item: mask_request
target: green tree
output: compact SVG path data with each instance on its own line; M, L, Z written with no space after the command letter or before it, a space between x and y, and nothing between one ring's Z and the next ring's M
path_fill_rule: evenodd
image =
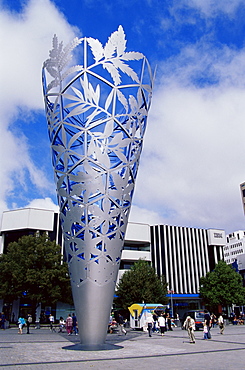
M208 307L214 309L219 305L221 305L224 307L229 306L233 304L241 305L245 303L245 289L242 285L242 277L229 265L228 265L223 261L219 261L215 268L212 272L208 272L205 277L200 277L200 296Z
M54 242L50 241L46 234L37 235L32 235L24 236L17 241L19 242L13 242L8 245L6 252L0 256L0 297L6 301L11 302L16 299L21 298L27 298L31 300L35 310L39 302L45 302L51 305L59 300L71 303L71 292L69 275L66 263L62 262L61 247Z
M134 303L158 303L165 304L168 300L166 296L167 292L167 285L165 281L164 277L159 278L156 274L154 268L149 265L147 261L140 259L131 267L131 270L125 272L122 277L117 287L115 302L119 307L125 310Z

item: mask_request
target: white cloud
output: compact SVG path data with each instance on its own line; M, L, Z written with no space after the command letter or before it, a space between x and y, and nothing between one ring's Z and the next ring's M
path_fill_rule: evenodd
M33 184L39 189L48 187L48 181L43 171L35 166L31 157L28 146L28 142L23 133L20 138L15 130L13 130L13 122L22 115L28 117L28 110L42 110L44 106L43 103L41 81L41 70L43 61L48 58L48 52L51 48L52 38L55 33L66 43L74 37L75 28L68 24L64 17L49 0L42 0L38 1L32 0L27 2L23 9L21 14L14 13L2 8L0 10L0 47L2 56L1 61L0 78L1 82L0 97L0 104L1 108L0 117L1 140L0 151L0 178L1 182L0 199L0 211L6 209L7 199L11 192L15 192L16 187L23 186L23 172L29 172L28 176L24 175L25 187L29 186L28 181ZM30 124L28 129L35 130L37 129Z
M133 204L131 208L130 214L129 217L129 222L143 223L152 225L154 224L158 224L162 222L164 222L164 218L158 213L152 210L149 210L149 208L143 208Z
M31 208L44 209L53 210L57 212L59 211L59 207L55 204L53 202L51 198L47 197L45 198L35 199L30 202L25 206Z
M218 47L211 42L207 36L203 36L197 43L183 47L178 55L168 59L165 63L160 63L157 82L159 81L163 84L171 84L175 83L185 86L191 86L195 84L200 86L203 82L207 85L211 83L223 88L233 86L244 88L245 84L245 49L235 50L226 46L222 47Z
M245 90L232 87L224 89L214 88L198 89L194 87L184 88L174 84L160 87L155 91L145 139L145 142L134 201L137 206L152 211L158 212L159 216L165 223L186 226L225 228L228 231L243 227L244 221L239 186L245 179L245 153L244 148L245 126Z
M183 23L195 23L195 19L194 15L192 11L196 11L198 16L205 18L209 18L211 19L217 16L225 15L227 17L233 18L235 13L239 7L244 5L243 0L175 0L169 8L171 14L178 22Z
M182 0L180 3L188 5L189 7L193 7L204 13L206 15L210 17L214 16L219 12L224 12L224 13L232 15L237 8L238 6L243 4L243 0L189 0Z
M183 48L180 55L160 65L150 113L135 195L134 202L138 207L149 211L149 222L153 210L158 213L159 217L164 223L187 226L224 228L228 232L238 229L245 229L245 221L243 212L239 184L245 181L245 150L244 146L245 128L245 50L235 51L228 48L216 49L204 39L197 44ZM155 213L151 219L155 222ZM216 83L210 85L211 80Z

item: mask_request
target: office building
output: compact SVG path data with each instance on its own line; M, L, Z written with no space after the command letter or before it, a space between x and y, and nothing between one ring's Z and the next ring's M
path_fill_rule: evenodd
M201 301L199 297L199 287L200 277L205 276L207 272L212 271L219 260L223 259L223 248L225 244L225 234L224 230L210 229L204 229L164 225L151 226L151 236L152 264L158 275L164 275L168 284L169 290L169 297L172 302L172 306L173 311L178 311L181 317L181 313L187 309L196 309L201 308Z
M245 231L240 230L229 234L226 237L226 244L224 247L224 260L227 264L231 264L235 262L236 261L238 256L244 254L245 252Z
M190 228L186 227L163 225L157 225L151 226L146 224L136 223L129 223L127 229L118 277L118 282L123 273L127 270L140 258L144 259L152 264L159 276L164 275L168 284L170 305L174 312L178 311L179 314L188 309L195 309L201 307L201 301L198 294L200 276L205 276L208 271L212 271L218 261L223 258L223 248L225 245L225 233L223 230ZM18 240L21 236L32 234L38 231L46 232L49 236L51 240L55 240L61 247L61 251L63 254L63 242L58 213L52 210L26 208L3 212L1 232L1 236L0 253L4 253L6 247L10 242ZM62 311L58 312L62 317Z

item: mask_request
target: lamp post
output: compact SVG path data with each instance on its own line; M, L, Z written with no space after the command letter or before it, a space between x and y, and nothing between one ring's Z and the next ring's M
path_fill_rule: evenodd
M77 316L81 343L90 347L103 345L106 337L110 312L114 294L124 240L132 199L151 97L153 79L151 69L146 58L140 52L127 52L125 35L122 26L112 33L104 47L98 39L88 38L74 39L66 48L54 37L50 58L45 61L43 67L43 87L53 167L56 181L61 223L65 242L65 253L68 263L74 302ZM71 52L80 45L81 63L71 66Z

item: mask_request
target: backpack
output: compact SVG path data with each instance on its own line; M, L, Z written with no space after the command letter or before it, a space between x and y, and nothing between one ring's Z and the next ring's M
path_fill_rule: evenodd
M28 322L31 323L32 323L32 317L30 316L28 316Z

